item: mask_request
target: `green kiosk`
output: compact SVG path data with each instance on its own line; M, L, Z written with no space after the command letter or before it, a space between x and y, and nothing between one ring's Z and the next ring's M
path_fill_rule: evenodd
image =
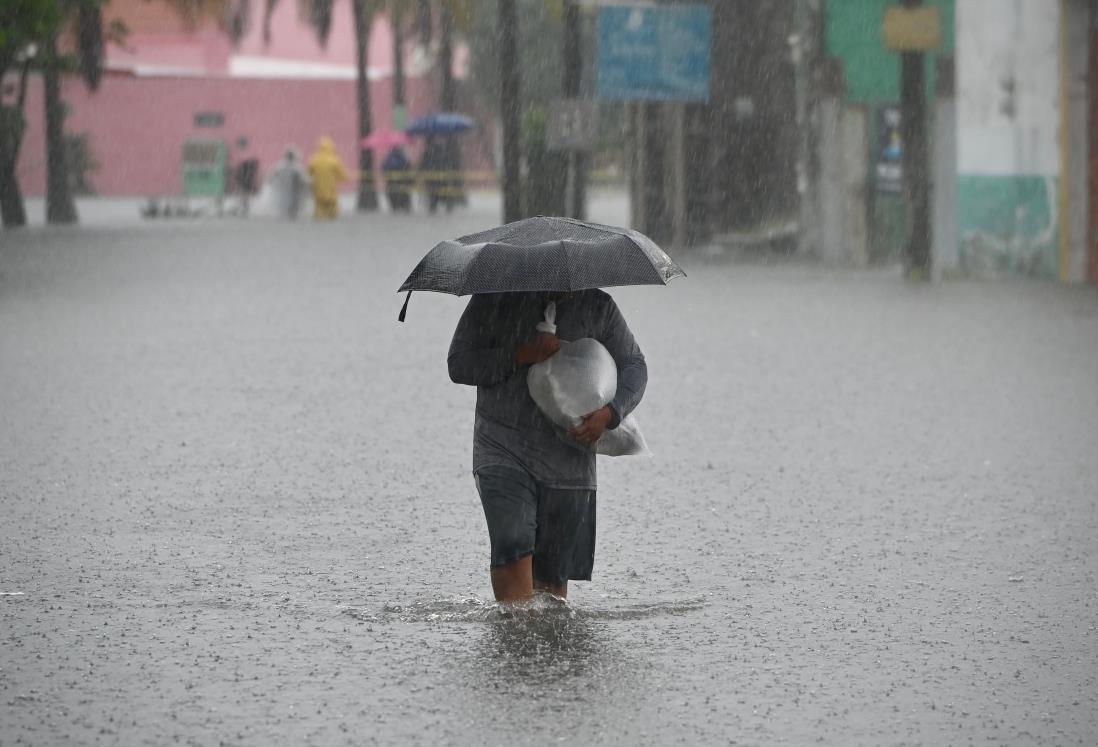
M224 141L213 139L193 139L184 141L182 159L183 193L185 197L205 197L219 200L224 197L226 190L226 175L227 149Z

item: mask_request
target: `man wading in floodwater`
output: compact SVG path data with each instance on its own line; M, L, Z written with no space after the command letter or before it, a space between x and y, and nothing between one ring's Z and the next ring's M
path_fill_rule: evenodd
M473 440L473 471L487 522L491 546L491 582L498 602L530 600L535 589L566 598L568 580L591 580L595 546L596 454L594 445L606 429L613 429L640 403L648 379L645 359L612 297L598 289L570 293L500 293L473 295L457 326L448 355L449 376L456 383L478 387ZM528 367L556 354L562 340L575 340L592 337L608 349L618 368L616 396L609 404L586 416L582 424L569 432L557 427L541 412L529 394L526 378ZM557 334L535 331L549 301L556 301Z

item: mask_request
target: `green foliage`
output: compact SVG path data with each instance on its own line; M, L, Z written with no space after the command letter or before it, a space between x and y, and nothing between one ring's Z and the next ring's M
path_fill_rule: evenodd
M87 85L92 91L97 88L101 78L105 56L104 32L101 9L101 0L78 0L71 12L75 32L79 72Z
M0 77L27 56L37 56L36 65L53 65L78 72L93 91L98 85L102 73L106 40L123 38L125 28L116 22L104 29L101 11L107 0L5 0L0 6ZM48 40L56 37L66 29L71 30L75 41L75 55L45 59L42 51L49 48Z
M330 33L331 27L333 4L333 0L299 0L302 13L314 30L322 46L326 45Z
M83 132L76 134L64 134L64 141L65 157L70 187L73 194L82 195L95 195L95 190L90 177L99 167L99 163L95 157L88 134Z
M60 25L61 17L61 8L56 0L3 0L0 4L0 75L4 74L31 45L37 44Z

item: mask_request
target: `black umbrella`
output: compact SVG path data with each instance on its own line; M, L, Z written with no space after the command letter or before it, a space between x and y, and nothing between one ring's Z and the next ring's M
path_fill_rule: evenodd
M412 290L431 291L462 295L485 293L547 291L569 291L614 286L656 284L665 285L670 279L686 273L654 242L638 231L559 217L534 217L440 243L423 258L398 290L409 292L398 318L403 322Z

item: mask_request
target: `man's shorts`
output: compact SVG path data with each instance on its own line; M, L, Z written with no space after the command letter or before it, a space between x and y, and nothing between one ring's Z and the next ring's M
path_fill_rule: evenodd
M539 483L525 470L504 466L485 466L477 470L476 481L487 523L491 542L491 568L502 566L533 554L533 575L536 580L559 585L569 580L590 580L593 566L595 542L596 494L595 490L549 488Z

